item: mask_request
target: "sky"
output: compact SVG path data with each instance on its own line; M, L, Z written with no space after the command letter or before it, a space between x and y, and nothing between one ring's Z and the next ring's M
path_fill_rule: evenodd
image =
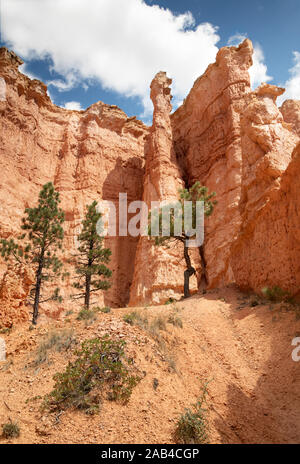
M194 82L215 59L218 49L223 46L236 45L248 36L254 43L254 63L250 71L252 88L256 88L262 81L286 87L286 93L279 99L279 105L287 98L300 99L300 0L253 0L249 2L238 0L58 0L0 0L0 46L5 46L14 51L25 61L20 71L32 78L37 78L48 84L48 92L54 104L71 109L83 109L100 100L108 104L117 105L130 116L136 116L147 123L151 123L153 106L149 97L149 85L157 71L165 71L172 80L173 109L177 108L188 93Z

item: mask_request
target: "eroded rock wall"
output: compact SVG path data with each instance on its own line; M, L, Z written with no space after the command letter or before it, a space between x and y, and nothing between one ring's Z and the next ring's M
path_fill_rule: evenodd
M276 105L276 99L284 90L272 85L264 84L245 98L245 106L241 114L241 140L243 165L242 170L242 192L239 206L242 222L237 238L233 243L231 249L231 262L236 283L241 287L247 289L253 289L259 293L263 287L277 285L293 294L297 294L300 289L300 212L299 189L300 150L299 139L292 124L287 124Z
M224 47L218 52L215 63L209 66L204 74L196 80L192 89L182 105L172 116L172 123L175 152L183 171L186 182L191 185L197 180L208 187L210 191L215 191L218 203L212 216L206 220L205 235L205 253L209 283L211 287L223 285L233 281L233 276L230 264L230 246L238 232L241 222L238 206L241 192L241 181L242 159L240 127L240 111L244 101L244 97L250 92L250 79L248 70L252 63L253 48L250 40L246 40L238 47Z
M299 288L299 229L299 151L300 123L300 101L287 100L278 110L276 99L284 90L266 83L251 92L248 68L252 65L253 48L250 40L245 40L239 47L223 47L218 53L216 60L196 82L180 108L171 115L170 80L163 71L157 74L151 84L151 97L154 105L153 126L149 128L135 118L129 118L119 108L99 102L82 111L71 111L55 106L48 97L46 87L41 81L31 80L18 71L21 60L13 53L4 48L0 49L0 235L5 237L16 236L25 207L30 206L44 183L52 181L61 194L62 206L66 214L65 232L65 248L68 255L75 250L75 238L86 204L94 200L106 200L114 203L118 215L119 193L127 193L128 202L143 199L150 208L151 201L176 201L179 187L190 186L197 180L216 193L218 203L213 214L205 223L205 254L209 286L214 287L236 282L242 287L260 291L262 286L279 285L296 295ZM112 252L113 286L97 303L115 306L131 305L162 302L169 298L182 296L184 261L181 248L156 248L147 238L117 236L105 239ZM14 279L0 262L0 278L7 301L9 284ZM193 252L191 257L199 276L191 278L192 291L196 291L201 271L198 253ZM13 295L17 305L26 298L23 275L18 298L16 285ZM66 297L72 292L70 278L62 289Z
M285 101L284 102L280 109L283 116L285 122L291 124L293 130L300 138L300 100L293 100L289 99Z
M31 206L43 184L51 180L61 194L61 205L66 214L65 233L65 250L71 253L75 246L74 237L84 213L85 205L94 200L108 200L117 203L119 192L127 193L129 200L141 199L143 190L144 154L144 139L148 129L144 124L134 118L128 118L125 113L115 106L109 106L99 101L84 111L71 111L55 106L48 97L46 86L39 81L30 79L18 71L18 66L23 62L15 55L3 47L0 51L0 74L6 85L6 95L4 101L0 101L0 158L1 162L0 179L0 235L7 237L18 233L25 207ZM107 239L107 244L112 250L111 268L114 274L113 286L105 295L105 304L114 306L125 305L129 299L129 290L133 274L134 260L137 243L137 238L116 237ZM65 287L65 294L72 292L70 280Z

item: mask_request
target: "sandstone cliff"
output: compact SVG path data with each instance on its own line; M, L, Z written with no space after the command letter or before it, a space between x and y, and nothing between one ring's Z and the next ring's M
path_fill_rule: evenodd
M300 119L300 101L286 100L279 110L275 99L284 89L264 84L252 92L248 70L252 63L253 47L247 39L239 47L222 47L215 61L196 82L181 107L171 115L170 79L162 72L158 73L151 84L151 96L154 106L153 126L149 128L135 118L129 118L119 108L98 102L83 111L71 111L56 106L49 99L46 86L40 81L30 79L19 72L18 67L23 61L5 48L0 49L0 76L6 87L6 98L0 98L0 236L16 235L25 206L30 205L44 183L52 180L61 194L62 206L66 213L65 249L70 253L75 249L75 238L86 204L94 200L108 200L114 203L118 212L118 192L127 193L128 201L144 199L149 207L151 201L176 199L178 188L198 180L217 193L218 204L205 226L205 254L209 287L215 287L235 282L244 287L260 291L264 285L279 285L296 295L300 287L299 260L299 235L300 217L297 190L299 175L299 153ZM171 296L179 297L183 288L182 272L183 268L182 250L167 251L155 247L145 238L119 236L105 239L112 252L113 286L98 302L114 306L151 302L163 302ZM66 296L70 293L70 280L63 289ZM0 280L6 269L2 262ZM194 266L200 270L195 254ZM197 290L196 277L192 289Z
M30 79L18 71L18 66L23 62L13 53L2 47L0 51L0 76L6 81L6 100L0 102L0 162L1 166L0 179L1 184L0 199L0 235L6 237L17 234L24 208L32 204L44 182L52 181L61 194L62 206L66 214L65 233L65 247L69 252L74 250L74 235L83 216L85 205L94 200L108 200L117 203L119 191L127 193L128 201L141 199L143 187L144 157L144 138L148 131L146 126L134 118L129 118L119 108L99 102L94 104L85 111L71 111L55 106L49 99L46 86L42 82ZM132 279L134 259L137 242L136 238L117 237L106 240L112 251L111 268L115 274L112 288L105 295L105 304L117 306L125 304L129 297L129 290Z
M205 252L209 282L211 286L217 286L233 281L233 275L229 264L230 246L235 237L240 226L240 217L238 206L241 189L241 165L242 161L239 108L243 105L243 99L250 91L250 79L248 70L252 63L253 48L250 40L246 40L238 47L224 47L217 54L216 63L209 66L203 76L197 79L191 91L181 107L172 116L172 122L175 152L189 184L199 179L211 191L215 191L218 203L212 216L207 220L205 234Z

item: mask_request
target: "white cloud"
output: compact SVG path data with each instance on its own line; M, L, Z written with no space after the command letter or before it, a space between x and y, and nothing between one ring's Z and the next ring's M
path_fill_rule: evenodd
M55 87L59 92L69 91L70 90L78 83L79 79L73 74L66 74L65 77L65 81L58 79L47 81L47 85Z
M53 64L53 69L66 79L47 83L63 91L69 88L80 80L96 79L107 89L116 91L127 96L139 96L144 106L146 115L152 112L152 106L149 97L149 85L155 74L160 70L165 71L173 78L173 93L175 103L185 97L196 78L204 72L209 63L214 61L218 49L215 45L218 41L217 28L207 22L196 26L191 12L175 16L170 10L154 5L149 6L142 0L1 0L2 38L9 43L16 53L27 59L51 57Z
M281 96L278 99L278 105L282 104L284 100L289 99L300 99L300 52L296 51L293 52L294 58L294 65L289 71L291 76L283 85L286 89L285 93Z
M264 54L262 49L259 43L254 43L253 64L249 70L251 85L253 89L260 85L263 82L267 82L273 79L272 77L267 74L267 67L264 61ZM232 46L232 45L236 46L244 40L246 39L246 34L237 33L229 38L228 45Z
M273 79L273 77L269 76L267 73L267 67L265 63L264 62L264 56L263 51L261 47L258 43L255 43L254 46L253 61L253 65L249 70L250 77L251 83L252 88L256 88L258 86L263 82L267 82Z
M79 111L84 109L81 106L80 102L74 101L69 101L64 104L64 108L70 110L77 110Z

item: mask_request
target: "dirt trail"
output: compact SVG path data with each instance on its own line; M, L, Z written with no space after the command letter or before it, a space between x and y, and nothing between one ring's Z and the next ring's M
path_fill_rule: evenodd
M183 323L182 328L167 324L167 330L159 331L169 349L162 351L150 335L138 327L127 324L121 320L124 314L131 312L134 308L114 309L108 314L99 314L96 321L87 327L84 322L76 320L76 314L65 316L63 321L50 321L43 323L35 330L29 332L27 323L17 327L9 334L2 335L6 342L8 350L8 361L0 363L0 424L7 422L9 418L18 422L22 431L20 437L9 441L15 443L171 443L176 421L181 412L196 401L203 381L210 380L207 405L210 428L210 442L215 443L300 443L300 363L292 360L292 339L300 334L300 323L294 311L286 311L283 304L250 306L252 299L230 288L202 295L196 295L188 300L167 306L140 308L150 319L162 315L176 313ZM144 377L135 389L128 404L124 406L108 401L104 402L98 415L88 416L79 411L68 411L58 417L39 412L40 399L31 399L49 392L53 384L52 376L55 372L63 370L71 354L50 351L48 360L37 367L32 365L37 349L47 332L72 327L78 341L107 333L126 340L129 352ZM157 389L153 388L153 379L158 381ZM1 438L0 443L9 442Z

